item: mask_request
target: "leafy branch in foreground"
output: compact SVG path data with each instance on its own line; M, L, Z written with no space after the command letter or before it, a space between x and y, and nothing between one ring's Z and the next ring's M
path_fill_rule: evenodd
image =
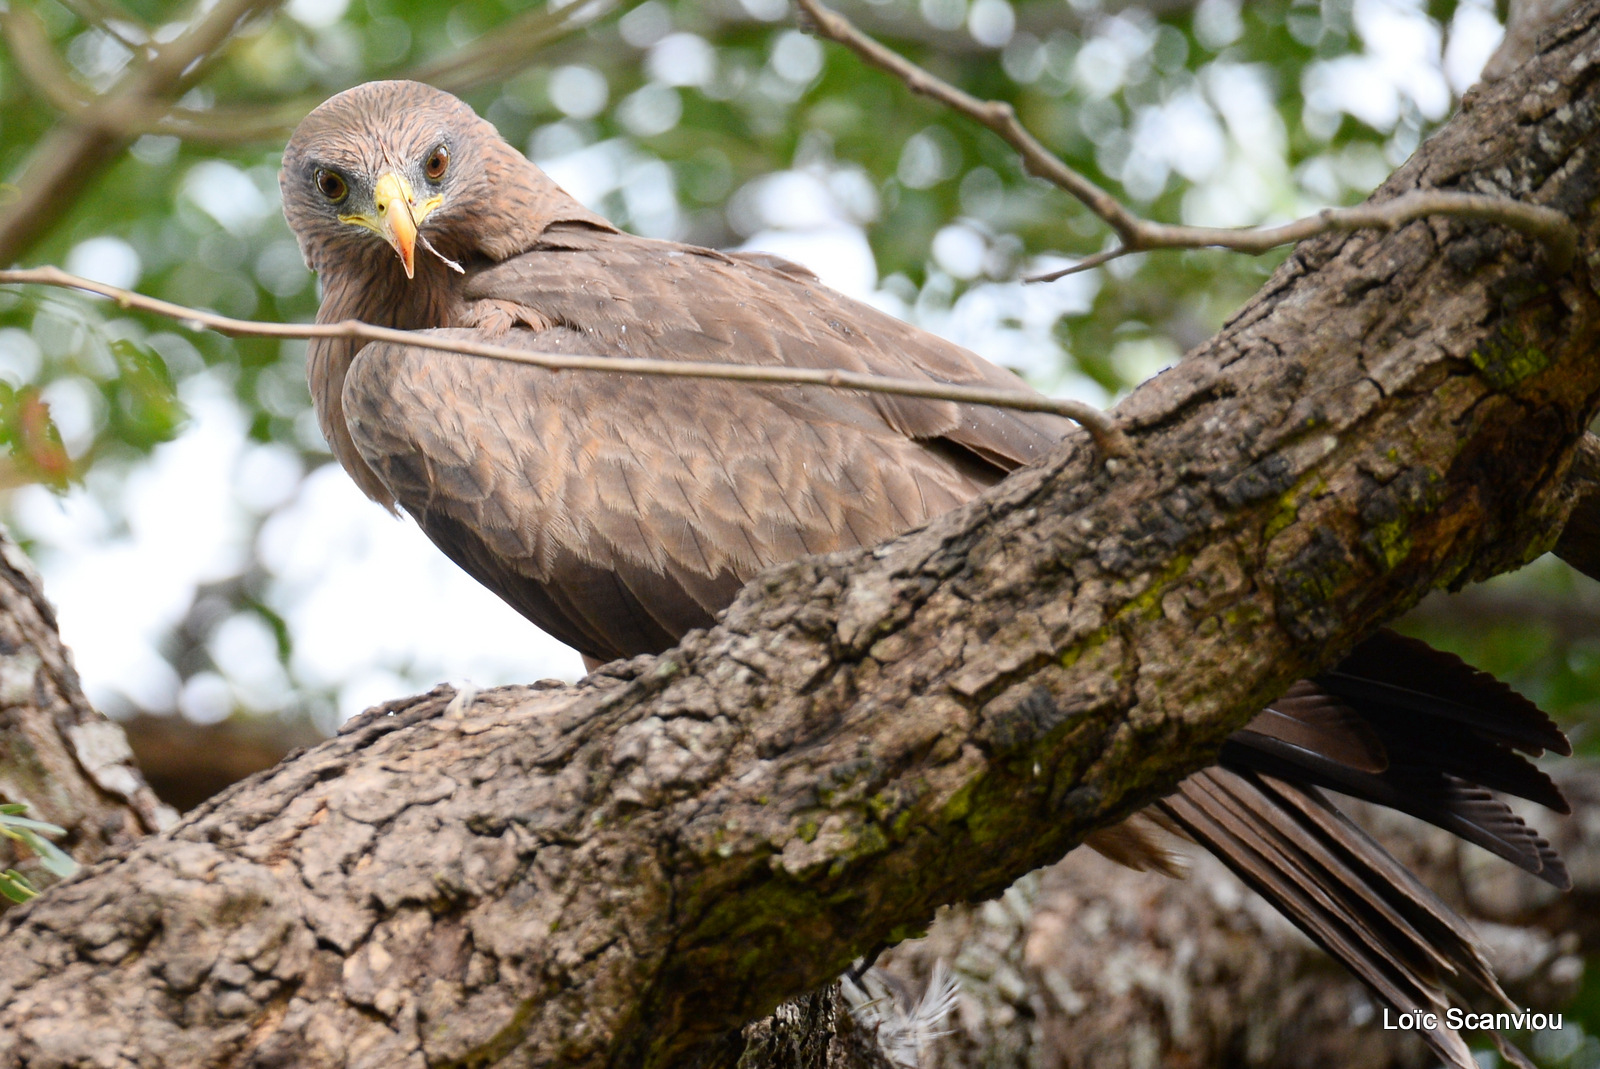
M29 818L23 815L28 808L26 803L0 803L0 835L19 843L35 854L44 868L56 877L65 878L76 873L80 866L73 858L47 839L45 835L63 836L67 834L66 829L50 823ZM22 874L13 869L6 869L0 876L0 894L14 902L21 903L37 896L39 892Z

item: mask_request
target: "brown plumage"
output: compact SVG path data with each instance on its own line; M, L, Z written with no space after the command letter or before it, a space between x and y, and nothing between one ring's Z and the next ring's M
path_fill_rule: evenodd
M689 629L707 625L761 568L802 555L882 542L953 507L1048 451L1070 426L1055 416L816 389L568 373L442 354L401 345L319 340L310 345L308 375L321 426L339 461L371 498L409 513L442 551L539 626L596 661L667 649ZM807 271L769 256L725 253L626 235L571 200L456 98L413 82L365 84L329 100L304 121L286 149L281 179L285 212L325 290L319 322L352 319L545 351L840 369L1023 389L1019 379L969 352L826 289ZM1318 786L1400 807L1483 845L1561 887L1567 877L1553 851L1484 786L1563 808L1559 793L1520 753L1568 752L1564 737L1536 708L1494 680L1420 643L1384 631L1325 676L1300 683L1227 743L1219 766L1188 780L1149 817L1205 844L1400 1010L1440 1008L1449 982L1499 992L1466 925L1332 807ZM1135 865L1171 866L1145 824L1100 836L1103 851ZM1445 1029L1429 1037L1442 1057L1463 1067L1473 1064L1459 1037Z

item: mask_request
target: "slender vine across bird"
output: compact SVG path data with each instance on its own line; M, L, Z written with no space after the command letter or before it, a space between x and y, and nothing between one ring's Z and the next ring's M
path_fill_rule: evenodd
M374 502L409 514L442 551L539 627L581 651L588 664L668 650L691 629L706 627L761 570L806 555L880 543L962 504L1052 449L1072 428L1063 416L922 397L844 392L814 385L569 374L523 363L444 358L437 346L462 343L558 354L836 371L1016 392L1027 386L977 355L829 290L805 269L765 254L728 253L627 235L568 196L459 100L418 82L373 82L339 94L308 115L286 147L281 179L285 213L325 291L319 323L359 320L403 333L374 340L343 334L312 339L307 370L320 424L341 465ZM1461 1069L1474 1065L1465 1041L1443 1018L1450 988L1473 989L1507 1003L1469 926L1336 809L1322 787L1394 807L1435 823L1563 889L1570 881L1556 853L1491 790L1567 809L1558 789L1527 757L1571 750L1549 717L1498 681L1418 641L1380 630L1329 672L1297 683L1227 742L1216 766L1192 776L1150 810L1089 843L1132 867L1172 869L1164 827L1206 846L1396 1009L1440 1022L1423 1033L1440 1057Z

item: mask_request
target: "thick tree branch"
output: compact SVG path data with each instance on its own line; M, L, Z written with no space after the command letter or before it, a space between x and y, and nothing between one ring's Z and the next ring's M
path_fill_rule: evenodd
M505 1061L627 1066L679 1064L782 998L818 985L871 943L925 922L940 903L986 896L1173 785L1263 704L1436 586L1461 584L1516 565L1553 544L1570 503L1562 479L1600 393L1600 300L1584 254L1566 278L1550 280L1520 237L1459 220L1427 220L1388 232L1326 237L1302 247L1214 341L1134 393L1116 412L1141 461L1110 472L1075 441L967 507L882 548L797 562L753 582L716 629L572 687L501 688L450 716L446 692L395 703L355 721L346 734L202 807L173 831L15 911L0 935L0 1064L89 1064L108 1048L155 1065L217 1060L306 1066ZM1381 193L1464 186L1545 205L1576 219L1585 254L1600 248L1600 3L1588 3L1582 25L1430 141Z
M1164 224L1140 218L1113 197L1051 152L1020 123L1010 103L980 99L937 77L858 30L850 21L817 0L796 0L817 33L851 49L866 62L897 77L913 92L926 96L992 130L1017 152L1028 172L1051 182L1074 197L1116 232L1120 245L1060 270L1028 279L1031 283L1053 281L1140 251L1211 247L1256 254L1327 233L1374 228L1391 229L1431 215L1488 220L1533 235L1544 245L1551 271L1564 272L1575 250L1576 236L1570 220L1560 212L1508 198L1468 192L1429 190L1412 191L1389 201L1326 211L1276 227L1224 228Z

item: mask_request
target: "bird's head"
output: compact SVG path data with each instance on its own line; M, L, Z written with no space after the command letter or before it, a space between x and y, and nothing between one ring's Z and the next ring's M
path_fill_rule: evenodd
M285 149L280 179L285 214L309 266L319 272L369 261L385 242L397 255L407 278L414 277L418 256L429 252L460 271L452 258L502 260L529 248L547 226L560 219L609 226L571 199L458 98L419 82L392 81L365 83L330 98L302 120Z

